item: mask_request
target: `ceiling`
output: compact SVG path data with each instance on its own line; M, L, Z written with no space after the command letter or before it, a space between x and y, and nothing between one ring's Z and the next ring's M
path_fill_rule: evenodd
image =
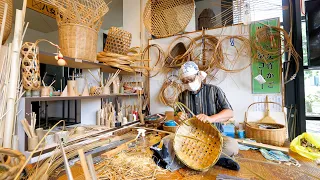
M26 15L26 22L29 22L29 28L38 31L45 33L53 32L58 30L57 24L55 19L52 18L43 14L37 12L31 9L27 8ZM104 21L101 28L105 30L109 29L111 26L122 27L123 23L123 0L112 0L112 2L108 5L109 7L109 11L104 17ZM14 0L14 9L21 9L22 7L23 1L21 0ZM111 0L105 0L107 4ZM32 0L27 0L30 1Z

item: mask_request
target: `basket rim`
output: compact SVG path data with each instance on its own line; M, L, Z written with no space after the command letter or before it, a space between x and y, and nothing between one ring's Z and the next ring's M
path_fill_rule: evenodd
M97 33L99 32L95 29L91 27L79 24L73 23L62 23L58 24L58 26L59 30L62 26L72 25L76 26L80 26L94 31Z
M181 127L185 125L186 124L183 124L179 125L174 136L173 147L175 154L180 161L185 165L190 168L194 170L201 171L205 171L213 167L217 162L218 161L222 151L223 143L223 138L221 133L217 128L216 126L211 123L209 123L211 126L212 127L218 132L218 136L220 140L221 145L219 149L219 155L220 153L219 157L216 158L211 165L205 168L195 168L188 165L187 164L184 160L182 160L176 152L175 145L175 140L178 134L177 133ZM188 121L189 121L193 119L197 119L194 117L189 119L185 120Z
M282 126L281 128L277 129L262 129L251 126L250 123L246 122L245 123L245 128L247 128L263 131L281 131L286 130L286 126L282 125L283 124L273 123L263 123L263 124L278 125Z

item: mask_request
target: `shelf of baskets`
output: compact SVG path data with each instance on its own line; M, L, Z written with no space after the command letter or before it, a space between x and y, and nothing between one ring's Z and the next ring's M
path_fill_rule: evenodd
M114 68L108 65L103 64L98 61L93 62L67 57L64 56L64 60L68 63L66 63L66 67L81 69L93 69L100 68L102 72L111 73L115 73L117 70L117 68ZM56 59L53 57L57 54L40 51L39 56L40 63L45 64L54 65L58 66ZM121 71L120 75L121 74L130 74L129 72Z

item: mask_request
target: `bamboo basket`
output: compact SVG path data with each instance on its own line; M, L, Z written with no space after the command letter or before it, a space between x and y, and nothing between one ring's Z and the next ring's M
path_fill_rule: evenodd
M174 35L182 31L186 28L190 21L194 12L195 8L194 0L148 0L146 6L144 10L143 18L145 27L150 33L158 38L166 37Z
M10 180L15 178L15 177L25 162L26 160L25 156L20 152L15 150L3 148L0 148L0 168L1 170L0 175L0 179Z
M13 0L1 0L0 3L0 24L2 24L2 19L4 15L4 7L6 2L8 4L8 8L6 20L5 25L4 34L2 42L2 44L4 44L8 38L12 29L12 25L13 21L12 22L13 16Z
M64 23L60 24L59 25L59 45L61 49L62 54L65 56L83 60L87 60L92 62L96 61L97 41L98 37L98 33L95 29L85 26L77 24L71 23L62 24Z
M175 133L177 131L178 127L179 126L167 126L163 125L163 130L166 131Z
M270 102L266 101L268 102L262 102L252 103L248 108L246 113L245 114L245 124L244 122L246 135L247 138L251 138L257 141L257 142L278 146L283 146L286 140L286 135L287 131L285 125L279 124L272 121L267 122L263 122L263 119L257 122L248 122L247 115L249 110L252 105L257 104L263 103L268 104L276 104L280 106L282 106L279 104L274 102ZM259 123L267 125L277 126L280 129L260 129L258 125ZM269 117L269 112L268 115L264 118ZM267 107L267 109L268 113L269 111Z
M25 42L22 46L21 50L22 62L21 66L22 74L22 81L24 89L29 90L36 90L40 89L41 84L40 79L41 79L40 74L39 50L39 47L34 43L29 42Z
M217 128L213 125L209 123L205 123L201 121L196 118L192 118L185 121L187 124L184 123L180 125L175 134L174 141L174 150L178 158L187 166L192 169L200 171L206 171L210 168L216 163L220 156L222 149L223 143L223 139L221 134Z
M105 52L109 52L118 54L127 55L131 45L132 34L128 32L115 27L111 27L108 32L108 34L104 50Z

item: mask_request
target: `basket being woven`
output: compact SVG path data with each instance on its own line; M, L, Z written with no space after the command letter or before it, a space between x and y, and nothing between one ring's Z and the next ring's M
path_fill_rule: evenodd
M61 49L62 54L65 56L78 59L92 61L92 62L96 61L97 47L98 32L94 29L89 27L77 24L69 23L65 24L60 24L59 27L59 45Z
M13 0L1 0L0 3L0 24L2 24L2 20L4 15L4 11L5 3L9 4L8 5L7 15L5 24L3 40L2 39L2 44L4 44L8 38L10 34L12 28L13 10Z
M144 10L143 18L144 20L144 24L147 30L153 35L159 38L171 36L180 32L184 30L189 23L193 15L195 9L194 0L148 0L148 1Z
M223 139L221 134L217 128L213 125L209 123L205 123L201 121L196 118L187 119L185 124L180 125L176 132L174 139L174 150L178 158L187 166L192 169L200 171L206 171L216 163L220 156L222 149L223 143Z
M15 150L5 148L1 148L0 146L0 170L1 168L0 175L0 179L10 180L15 178L15 177L21 168L24 164L26 160L25 156L20 152Z
M128 32L121 29L115 27L111 27L108 32L108 34L104 50L105 52L109 52L118 54L127 55L131 45L132 34Z

